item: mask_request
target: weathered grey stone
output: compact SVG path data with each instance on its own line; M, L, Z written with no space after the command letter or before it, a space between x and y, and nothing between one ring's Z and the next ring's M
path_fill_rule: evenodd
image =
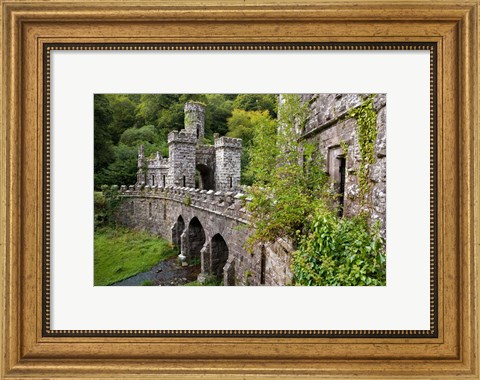
M252 253L246 252L245 243L254 227L249 224L248 201L248 187L240 186L240 159L242 144L241 139L214 136L214 145L202 144L205 108L201 103L188 103L185 107L185 129L179 132L175 131L168 134L169 158L164 158L158 153L152 158L145 158L143 148L139 146L137 184L128 186L123 185L120 189L123 199L116 216L118 223L136 229L143 229L166 238L181 249L180 257L188 261L193 258L200 258L202 271L199 281L210 275L223 279L225 285L286 285L291 283L290 254L293 248L288 242L280 239L271 244L256 246ZM349 110L361 104L370 94L303 94L302 100L308 102L312 116L304 131L299 131L307 141L316 144L321 155L325 157L325 169L330 175L332 182L332 192L340 192L339 178L343 180L343 202L343 214L347 216L355 215L366 209L370 210L371 222L378 222L381 236L386 237L386 97L382 94L374 96L374 108L377 113L377 137L375 145L376 162L368 166L368 177L371 182L371 192L361 199L357 174L361 164L361 157L357 134L357 121L348 117ZM196 183L196 170L199 174L200 181Z

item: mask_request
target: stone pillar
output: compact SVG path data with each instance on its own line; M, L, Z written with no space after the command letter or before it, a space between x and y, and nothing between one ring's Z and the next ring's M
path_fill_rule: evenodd
M203 283L207 277L207 276L211 274L211 245L207 240L203 246L200 252L201 260L201 272L198 276L197 280L201 283Z
M193 134L200 143L203 140L204 136L205 107L203 103L191 101L186 103L184 107L184 127L186 131Z
M188 229L185 229L182 234L180 238L180 243L181 241L180 248L180 253L178 257L182 260L180 261L185 261L189 255L189 244Z
M241 164L242 140L236 138L222 137L215 140L214 144L215 148L216 165L215 170L215 191L238 191L240 188Z
M234 286L236 285L235 274L235 262L233 258L230 258L224 267L224 286Z

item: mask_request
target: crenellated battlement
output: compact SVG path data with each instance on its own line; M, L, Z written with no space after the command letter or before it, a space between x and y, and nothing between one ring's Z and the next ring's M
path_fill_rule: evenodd
M214 144L215 148L226 148L237 149L241 150L242 148L242 139L222 136L224 137L217 138L215 139Z
M184 129L180 130L182 131L173 131L168 134L167 141L169 145L173 143L175 143L196 144L197 140L195 134L191 133Z
M161 156L160 152L157 151L155 156L156 157L147 159L147 167L150 169L168 169L169 162L168 158L165 158Z
M193 188L176 186L168 186L164 187L160 186L140 185L130 186L122 185L119 191L122 196L126 198L131 197L147 199L154 198L168 200L175 202L181 203L186 207L198 208L211 213L218 214L247 223L248 219L248 214L246 208L246 203L252 201L246 195L240 192L227 192L208 190L202 190Z

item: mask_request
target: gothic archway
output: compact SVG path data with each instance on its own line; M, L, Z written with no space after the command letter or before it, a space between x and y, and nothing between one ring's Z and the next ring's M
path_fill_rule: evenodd
M213 190L214 188L214 177L213 170L209 167L203 164L197 164L196 166L195 187L204 190Z
M227 244L224 239L220 234L216 234L211 241L211 267L212 275L219 279L223 280L224 276L224 267L228 259L229 251Z
M183 218L180 214L176 222L173 227L172 230L172 243L177 246L181 246L181 236L185 228L185 223Z
M206 240L205 232L202 225L196 216L190 222L188 228L188 236L187 234L188 242L188 257L190 261L196 259L200 260L200 252Z

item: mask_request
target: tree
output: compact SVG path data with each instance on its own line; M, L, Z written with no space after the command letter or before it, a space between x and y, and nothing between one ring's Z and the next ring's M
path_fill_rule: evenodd
M329 179L323 170L324 163L323 158L316 154L314 147L309 144L302 144L298 141L296 131L297 125L306 123L308 119L308 110L306 105L302 104L296 95L285 95L285 104L281 109L277 123L266 128L257 125L255 129L252 148L250 150L250 159L249 174L253 180L250 195L252 199L248 206L255 229L250 238L250 247L257 243L272 242L281 237L289 239L295 243L299 233L304 233L316 210L320 207L326 207L324 199L329 190L327 184Z
M206 109L205 128L205 134L207 138L211 138L213 135L213 133L219 133L220 135L224 135L228 132L227 119L232 115L232 101L228 99L225 95L221 94L207 94L206 96L205 103L207 107Z
M233 103L233 109L242 109L248 111L260 111L267 110L274 119L277 115L277 110L278 100L277 95L273 94L239 94L235 99Z
M253 180L252 175L253 172L249 170L250 164L250 151L255 132L255 128L263 128L262 134L268 133L269 141L262 145L257 141L257 145L265 147L262 149L272 149L269 143L274 142L276 138L276 122L270 116L267 110L261 111L247 111L239 109L235 109L232 113L232 116L227 120L228 128L227 136L242 139L242 151L241 160L242 176L241 180L243 184L251 185ZM261 158L267 160L271 158L271 153L266 157ZM261 134L257 134L258 138L261 138Z
M113 145L109 128L110 123L113 119L113 113L110 107L110 104L105 95L95 94L94 97L94 171L96 172L107 166L112 160L112 145Z
M135 113L136 105L129 95L110 94L106 96L109 101L112 114L112 119L109 125L109 128L113 143L118 144L120 137L125 130L129 128L134 127L136 122L135 117Z
M153 125L147 125L140 128L129 128L123 132L120 138L120 143L124 144L128 146L138 146L143 143L149 143L154 144L158 142L159 138L158 133Z

